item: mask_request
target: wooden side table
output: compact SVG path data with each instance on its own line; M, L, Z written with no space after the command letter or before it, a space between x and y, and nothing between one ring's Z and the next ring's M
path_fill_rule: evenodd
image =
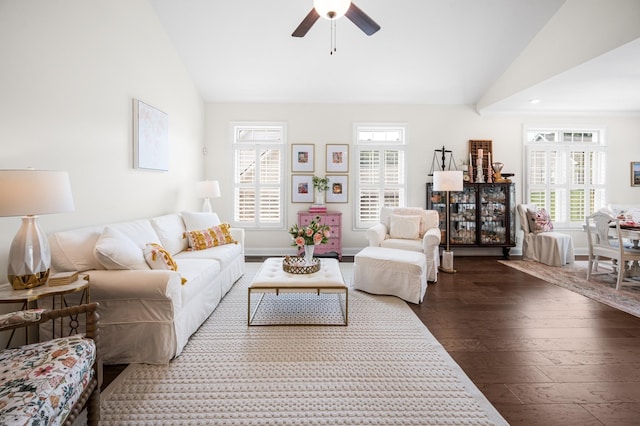
M80 274L77 280L69 284L51 286L48 284L30 289L16 290L8 283L0 284L0 303L22 303L21 310L37 308L39 299L51 298L51 305L46 307L51 309L67 307L70 306L65 296L68 294L81 292L78 304L86 303L90 303L90 296L89 275L84 274ZM79 326L78 315L69 317L69 326L70 330L69 335L77 333ZM63 318L60 318L60 327L59 336L63 337L64 325ZM6 346L9 347L15 331L13 329ZM56 323L53 321L52 335L55 336ZM27 329L25 339L29 344L28 328Z

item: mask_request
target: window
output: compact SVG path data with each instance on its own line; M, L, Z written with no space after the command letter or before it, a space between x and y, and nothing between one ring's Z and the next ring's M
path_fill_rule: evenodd
M285 192L283 175L284 171L286 125L282 123L250 124L232 124L234 152L234 225L249 228L284 228L284 196Z
M354 135L356 151L356 168L355 229L365 229L379 222L380 208L384 206L391 207L404 206L406 201L406 171L405 162L406 140L406 125L356 124L354 128Z
M581 228L585 221L586 216L606 205L606 149L604 129L564 129L528 128L525 132L525 152L526 156L525 167L525 198L528 203L536 204L540 208L544 207L549 212L555 228Z

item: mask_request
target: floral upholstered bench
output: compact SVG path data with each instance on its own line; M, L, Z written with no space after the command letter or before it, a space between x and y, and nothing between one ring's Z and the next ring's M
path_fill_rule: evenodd
M85 406L87 407L87 425L97 425L99 420L99 409L98 356L97 345L98 329L97 302L62 309L52 310L35 309L0 315L0 331L8 330L35 325L57 318L86 313L86 335L78 334L0 351L0 424L23 425L72 425Z

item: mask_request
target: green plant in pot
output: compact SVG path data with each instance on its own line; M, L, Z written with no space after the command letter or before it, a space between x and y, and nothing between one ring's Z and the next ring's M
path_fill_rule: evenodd
M314 176L312 180L313 185L316 192L316 200L315 204L320 205L324 205L324 196L329 187L329 179L326 177L322 177Z

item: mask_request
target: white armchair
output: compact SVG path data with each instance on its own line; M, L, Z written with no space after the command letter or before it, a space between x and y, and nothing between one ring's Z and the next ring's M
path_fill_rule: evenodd
M441 239L441 232L439 228L439 214L433 210L427 210L417 207L382 207L380 215L380 222L367 230L366 237L371 247L381 247L421 252L426 256L427 272L427 281L436 282L439 263L439 247Z
M561 266L574 263L574 247L572 239L570 235L554 231L540 232L536 233L531 229L528 212L537 212L537 207L532 204L518 204L517 209L519 215L521 228L524 233L522 244L522 259L536 261L551 266Z

